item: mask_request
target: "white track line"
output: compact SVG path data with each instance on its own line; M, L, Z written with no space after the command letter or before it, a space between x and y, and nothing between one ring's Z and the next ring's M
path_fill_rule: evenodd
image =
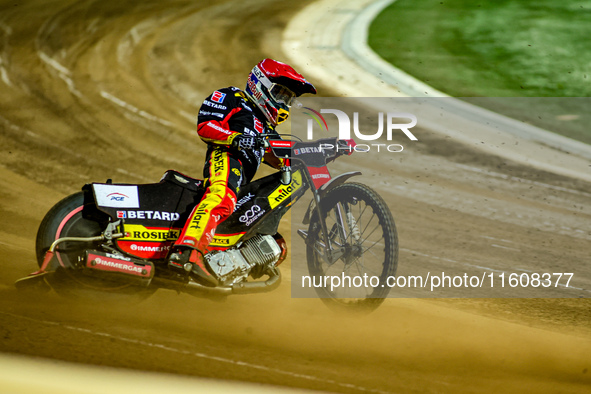
M102 97L131 112L140 116L146 119L163 125L169 127L175 127L174 123L168 121L151 114L150 114L145 111L141 110L134 106L128 103L105 91L101 91L100 94Z
M458 163L454 164L460 168L477 173L486 175L497 178L515 181L521 183L534 185L558 191L566 192L583 196L587 197L591 197L591 193L588 193L576 190L548 184L536 181L532 181L527 179L508 175L495 172L479 168Z
M491 244L492 247L494 247L509 250L518 252L522 252L520 251L522 250L514 248L500 245L496 244Z
M77 97L82 98L83 96L81 92L76 89L73 79L71 77L71 71L62 65L57 61L42 51L38 51L38 55L41 60L52 68L57 71L58 77L64 81L68 87L69 91Z
M3 81L7 86L11 87L12 85L12 84L8 76L8 74L5 68L1 65L0 66L0 75ZM0 58L0 62L1 64L1 60Z
M197 119L197 115L195 114L191 114L183 110L180 110L179 113L182 116L186 119L190 121L191 123L195 123L196 125Z
M50 359L0 353L0 393L21 394L106 394L127 394L132 393L153 394L171 393L178 394L213 393L232 393L236 392L250 394L273 393L297 393L305 391L294 389L254 383L227 381L208 378L186 376L169 373L134 371L103 366L80 364Z
M334 380L321 378L310 375L297 373L273 367L269 367L233 359L215 356L200 352L194 352L165 345L111 334L92 330L51 321L34 319L29 317L5 312L0 312L0 314L12 317L52 326L60 327L67 330L79 332L95 336L107 338L133 344L144 347L158 349L170 352L191 356L198 358L254 369L267 372L273 374L277 374L310 381L313 381L335 385L343 388L352 389L365 392L386 393L386 392L367 388L351 384L339 382Z
M59 73L66 75L64 76L69 76L71 75L71 71L49 56L45 53L39 50L38 54L41 60Z
M509 243L514 243L513 241L497 238L489 236L483 235L480 236L480 237L491 240L504 242Z

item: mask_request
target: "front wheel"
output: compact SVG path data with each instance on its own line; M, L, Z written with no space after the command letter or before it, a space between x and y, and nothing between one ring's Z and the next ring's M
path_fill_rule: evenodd
M398 255L398 241L396 228L391 212L382 198L371 187L358 183L345 183L329 191L320 204L321 218L316 210L309 225L307 248L307 260L309 272L315 282L314 287L317 293L328 306L340 309L371 311L378 307L389 293L388 279L396 274ZM327 283L326 277L339 279L332 279ZM322 221L327 224L323 230ZM333 287L336 282L340 286Z

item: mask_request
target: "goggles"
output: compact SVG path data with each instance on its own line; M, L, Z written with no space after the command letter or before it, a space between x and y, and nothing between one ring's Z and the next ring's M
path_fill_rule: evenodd
M288 107L292 105L296 98L296 94L289 89L284 86L279 84L273 83L269 91L270 97L278 103L282 103L288 106Z

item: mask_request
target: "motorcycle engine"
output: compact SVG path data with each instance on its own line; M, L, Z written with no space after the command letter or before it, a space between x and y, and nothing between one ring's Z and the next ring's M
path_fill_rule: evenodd
M214 276L224 285L231 285L244 279L251 273L256 277L261 276L267 267L277 262L282 252L281 248L272 236L259 234L245 241L241 248L214 253L209 253L205 257Z

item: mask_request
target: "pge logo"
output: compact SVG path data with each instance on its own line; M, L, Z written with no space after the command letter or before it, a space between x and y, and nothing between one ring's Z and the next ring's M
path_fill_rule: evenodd
M129 196L119 193L112 193L107 195L107 198L111 200L112 201L123 201L127 198L129 198Z

